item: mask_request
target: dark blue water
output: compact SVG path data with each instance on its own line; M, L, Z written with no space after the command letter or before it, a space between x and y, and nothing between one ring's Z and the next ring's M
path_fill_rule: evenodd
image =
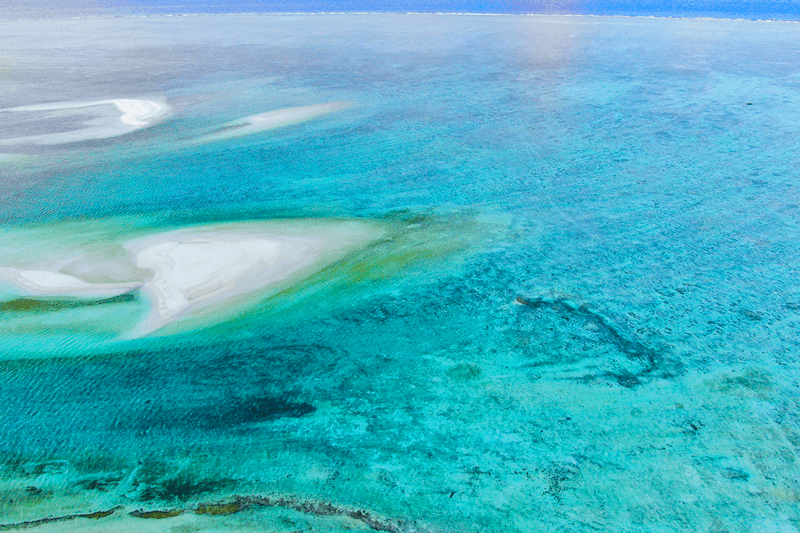
M11 1L0 7L0 17L47 17L134 14L199 13L336 12L421 12L534 14L570 14L730 18L796 20L800 17L800 2L796 0L696 0L565 0L561 1L545 0L427 0L345 0L341 1L321 0L238 0L222 2L218 0L177 1L157 0L121 0L117 2L92 2L85 0L52 1L48 0Z

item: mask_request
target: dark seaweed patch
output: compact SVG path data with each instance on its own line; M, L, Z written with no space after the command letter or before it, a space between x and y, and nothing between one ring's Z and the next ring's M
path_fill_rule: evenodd
M208 479L196 479L192 476L185 474L178 474L165 479L161 479L153 483L148 483L142 490L139 497L144 501L185 501L198 496L223 489L230 485L230 480L222 479L218 480Z
M724 468L722 471L722 476L728 479L736 481L748 481L750 478L750 474L740 469L734 468Z
M577 464L565 463L555 463L545 470L548 480L548 487L544 492L554 497L556 501L561 501L561 493L567 489L567 484L580 475L580 469Z
M469 381L478 378L481 373L481 368L477 365L470 363L459 363L447 370L447 375L452 379L456 381Z
M194 512L198 514L232 514L253 507L278 507L294 510L306 514L321 516L345 516L361 522L371 529L377 531L396 532L400 530L392 521L381 519L362 509L353 509L339 506L329 502L321 501L307 500L291 497L274 498L255 496L237 496L232 501L202 504Z
M628 361L635 363L628 368L620 368L600 372L596 374L585 376L581 379L591 381L601 377L610 378L623 387L632 388L642 384L647 377L672 375L680 369L678 363L672 362L672 370L667 369L667 362L660 352L634 339L628 338L604 316L594 311L584 304L580 304L566 297L552 297L526 298L518 296L515 301L531 309L547 309L555 311L566 323L578 318L594 330L600 341L604 341L623 354Z
M209 135L214 135L225 132L229 132L241 129L247 127L252 126L252 123L248 122L243 122L241 123L233 124L225 126L220 127L216 129L209 133Z
M242 499L237 499L231 502L201 504L195 511L196 514L223 515L233 514L242 510L248 506L248 503Z
M297 402L287 399L283 396L269 396L265 397L251 397L227 400L225 403L204 405L186 410L162 410L158 408L145 417L144 424L149 428L186 428L208 430L221 429L276 420L283 418L299 418L312 413L316 410L313 405L303 402Z
M194 409L185 414L179 421L189 426L206 429L220 428L275 420L281 418L299 418L314 412L315 408L308 403L288 401L282 397L261 397L234 400L225 405L204 407Z

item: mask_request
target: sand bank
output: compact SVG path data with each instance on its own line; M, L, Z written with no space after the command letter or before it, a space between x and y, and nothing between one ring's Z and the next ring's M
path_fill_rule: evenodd
M86 127L61 133L49 133L0 140L0 145L29 144L53 145L119 136L151 126L167 117L172 110L164 101L154 100L122 99L111 99L91 102L60 102L0 109L0 113L9 112L48 113L41 118L52 118L83 114L88 109L97 116L83 122Z
M185 236L188 240L174 240L160 241L137 253L137 267L154 270L155 276L145 284L145 289L153 299L154 316L148 321L157 326L170 321L191 306L197 306L208 300L225 296L238 286L247 289L257 287L261 278L266 285L275 280L273 276L264 275L281 257L284 247L276 240L223 233L212 238L203 236Z
M53 300L63 299L86 300L101 300L125 294L138 289L142 284L138 282L116 283L91 283L74 276L58 272L39 270L25 270L13 268L0 268L0 299L19 298Z
M351 104L344 102L329 103L296 107L281 109L250 116L227 123L216 131L197 139L196 142L208 142L222 140L256 133L288 126L300 123L341 110L348 108Z
M137 268L152 270L153 276L140 289L151 300L151 311L132 336L145 335L187 315L191 315L215 304L223 304L239 296L275 286L291 278L303 277L338 259L349 250L363 245L381 236L381 232L372 226L353 222L326 222L303 228L271 227L267 224L260 228L257 224L235 224L208 226L163 233L126 243L125 248L136 254Z
M114 310L122 319L110 319L110 315L92 313L80 306L63 312L57 319L68 325L72 315L77 322L69 327L93 327L94 321L110 321L108 325L94 324L127 338L143 337L179 321L164 334L205 327L265 308L268 298L384 236L386 229L382 224L359 221L298 219L280 221L254 221L193 226L170 230L145 228L130 231L122 225L95 223L96 228L77 235L64 234L56 244L48 240L60 230L52 227L38 231L7 232L0 248L0 302L9 302L17 299L99 301L132 292L137 297L125 302L115 302ZM34 319L20 311L9 319L28 326ZM82 226L76 225L73 230L81 231Z

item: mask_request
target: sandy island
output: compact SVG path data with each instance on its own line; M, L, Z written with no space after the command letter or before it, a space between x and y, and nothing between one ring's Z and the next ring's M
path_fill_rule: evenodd
M88 107L98 116L83 122L86 127L61 133L54 133L4 139L0 139L0 145L30 144L53 145L97 139L103 139L126 134L158 123L170 114L171 108L162 100L114 99L90 102L60 102L0 109L0 113L7 112L32 112L37 113L50 112L50 117L76 115L84 112Z
M145 336L175 321L202 317L201 323L215 323L213 307L222 312L243 303L237 297L269 289L277 291L288 283L300 280L383 236L381 226L357 221L302 221L243 222L193 227L154 234L121 243L128 253L110 258L81 259L77 261L52 259L49 265L25 268L0 268L0 301L21 298L43 300L101 300L136 291L149 301L150 310L128 337ZM103 269L124 272L144 272L145 279L131 279L132 274L117 283L93 283L86 280L97 278ZM90 264L96 264L95 273Z
M328 103L280 109L246 117L227 123L214 132L199 138L194 142L210 142L248 135L301 123L322 116L351 107L352 104L345 102Z

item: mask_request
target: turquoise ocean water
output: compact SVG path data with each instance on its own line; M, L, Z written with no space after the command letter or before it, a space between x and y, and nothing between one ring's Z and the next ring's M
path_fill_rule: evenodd
M388 236L280 292L193 328L133 341L119 338L147 307L138 295L87 305L17 299L0 304L0 529L44 531L560 531L796 533L800 528L800 286L800 66L800 24L785 22L560 16L351 15L229 15L0 22L0 96L3 108L49 102L158 97L174 109L166 121L122 137L52 146L0 145L0 258L30 259L118 241L157 230L220 222L281 219L285 224L353 220L381 226ZM279 108L350 101L346 110L273 131L203 144L189 142L239 118ZM0 117L2 139L71 129L76 116L6 115Z

